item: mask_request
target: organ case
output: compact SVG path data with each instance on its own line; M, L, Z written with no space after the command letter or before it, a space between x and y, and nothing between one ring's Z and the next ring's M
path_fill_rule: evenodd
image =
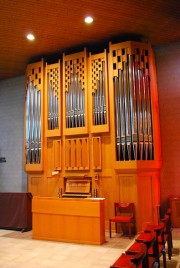
M41 92L45 87L45 95L42 99L43 106L41 113L41 128L42 160L44 159L44 165L25 163L25 168L29 175L29 188L34 195L47 196L53 196L58 192L58 188L64 188L63 178L67 176L87 175L92 178L92 187L98 190L98 195L106 198L106 226L108 230L108 219L113 216L113 211L114 202L123 201L135 202L136 212L137 231L141 230L145 223L157 221L156 207L159 203L159 173L161 166L161 158L159 124L156 70L152 49L149 44L128 41L116 44L110 43L108 57L106 51L94 55L90 53L88 59L86 49L81 52L67 55L63 54L63 61L53 65L46 65L46 75L45 84L41 86ZM55 90L52 86L54 78L58 86ZM57 103L55 111L51 109L51 103ZM27 153L28 144L25 140L25 152ZM48 78L55 69L52 80ZM57 128L51 129L55 122ZM27 69L31 69L33 65L29 65ZM56 114L60 114L57 122ZM148 194L143 190L148 188ZM38 174L39 170L43 174ZM50 84L47 79L51 80Z

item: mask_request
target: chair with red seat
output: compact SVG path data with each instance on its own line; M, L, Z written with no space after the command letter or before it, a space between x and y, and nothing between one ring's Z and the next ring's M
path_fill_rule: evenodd
M148 256L155 257L159 264L158 268L159 266L160 268L160 257L163 256L163 267L166 268L166 252L165 245L164 234L165 224L162 222L161 222L157 225L147 225L144 231L145 232L152 232L152 229L156 234L156 240L154 244L154 249L150 248L148 251Z
M167 244L168 253L168 257L170 261L171 260L172 252L172 232L169 221L169 215L167 214L161 219L159 220L165 224L164 233L164 243L166 244ZM161 240L161 237L159 237L159 243L163 243Z
M136 254L132 255L128 255L124 253L121 254L121 255L110 268L129 268L140 267L144 268L146 267L144 262L146 254L147 254L147 248L145 244L141 244L140 247L140 249Z
M131 237L131 229L132 225L135 229L135 210L134 203L127 202L129 203L119 202L121 203L116 202L115 204L114 202L114 210L115 216L109 219L109 225L110 239L111 237L111 223L114 222L115 224L116 232L117 234L117 223L124 224L126 224L128 227L128 231L130 239Z
M148 256L148 252L150 248L152 248L155 256L155 248L154 244L156 240L156 235L153 231L150 233L141 233L135 240L136 242L134 243L126 250L126 254L132 255L135 254L140 251L141 248L140 243L144 243L147 247L147 253L145 259L143 263L143 267L146 268L153 268L158 267L159 264L158 263L155 258L156 257Z
M166 212L166 215L170 216L169 217L168 225L169 229L170 240L171 248L173 248L173 244L172 235L173 228L171 223L171 219L172 209L170 208L168 208Z

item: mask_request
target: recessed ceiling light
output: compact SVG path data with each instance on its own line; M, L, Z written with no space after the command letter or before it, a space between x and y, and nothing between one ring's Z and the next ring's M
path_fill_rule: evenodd
M36 37L32 34L29 34L26 36L28 40L33 41L35 38Z
M85 19L85 22L89 24L93 22L93 18L91 16L87 16Z

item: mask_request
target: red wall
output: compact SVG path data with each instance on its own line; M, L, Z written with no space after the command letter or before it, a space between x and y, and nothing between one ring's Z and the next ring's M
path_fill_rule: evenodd
M154 48L155 55L156 59L159 103L160 123L161 134L162 156L162 167L160 175L161 203L161 213L167 208L168 204L168 198L174 196L180 197L180 43L172 43L167 45L159 47Z

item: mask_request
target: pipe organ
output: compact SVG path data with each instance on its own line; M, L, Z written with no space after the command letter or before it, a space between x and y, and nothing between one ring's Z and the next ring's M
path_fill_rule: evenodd
M108 93L107 60L107 53L105 49L104 52L98 54L92 55L90 52L89 59L89 75L90 93L91 95L89 99L90 99L90 106L89 104L90 109L91 133L109 132L109 124L108 97Z
M30 171L32 170L39 171L43 171L43 150L42 146L43 142L43 128L42 124L43 112L43 92L44 88L43 86L44 74L43 59L41 62L33 64L28 65L26 75L26 85L25 118L25 155L26 171Z
M27 66L26 79L25 122L24 160L25 170L28 174L28 189L33 195L44 196L58 196L58 188L64 189L64 180L66 176L92 177L92 193L95 189L99 196L106 198L106 221L108 229L108 220L113 214L113 208L114 202L123 201L135 202L136 212L137 230L141 230L146 222L157 222L156 207L159 202L159 171L161 167L160 139L156 71L152 47L148 44L129 41L115 44L110 43L108 53L105 49L102 53L94 54L86 50L76 53L62 56L62 60L52 64L44 63L44 60Z
M61 109L61 100L62 102L61 95L61 81L60 64L60 60L58 63L50 64L48 65L46 62L45 73L45 131L46 137L60 136L61 128L61 116L62 118Z
M65 118L63 126L64 126L64 131L65 135L80 134L80 133L87 134L88 132L88 124L87 95L87 53L85 48L84 51L70 55L63 55L63 85L64 107L63 112Z
M132 160L153 160L154 157L153 152L152 125L150 84L148 52L148 47L144 46L139 46L132 44L130 47L113 45L111 43L110 48L110 55L112 59L112 63L113 75L112 80L113 78L115 117L116 143L116 157L117 161Z

